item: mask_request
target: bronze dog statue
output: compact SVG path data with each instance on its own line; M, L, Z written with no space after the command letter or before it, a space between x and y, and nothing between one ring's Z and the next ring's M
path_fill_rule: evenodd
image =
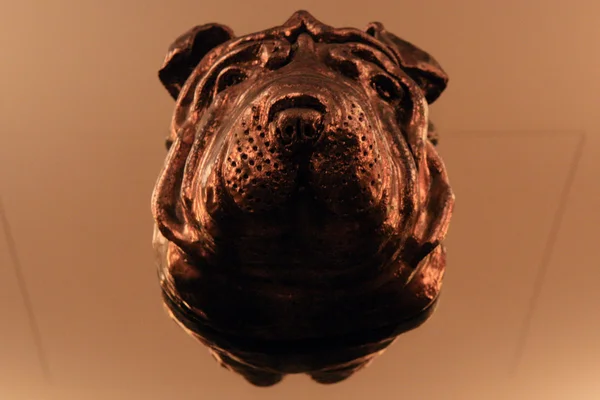
M428 118L428 105L436 100L447 85L447 75L430 55L387 31L381 23L370 23L366 30L333 28L318 21L306 11L299 11L281 26L236 38L229 28L218 24L199 25L176 39L169 50L158 77L177 102L167 143L168 156L153 193L152 210L156 225L154 243L159 259L160 283L167 310L184 329L207 346L221 365L244 376L253 385L268 386L279 382L285 374L306 373L319 383L335 383L350 376L387 348L400 333L416 328L431 315L440 290L445 266L444 240L455 200L443 164L435 148L436 139Z

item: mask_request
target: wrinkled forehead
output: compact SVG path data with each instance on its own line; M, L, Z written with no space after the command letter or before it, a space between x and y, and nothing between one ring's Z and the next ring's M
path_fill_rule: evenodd
M301 34L308 35L317 43L341 44L356 43L365 51L369 50L374 53L380 63L386 64L390 63L399 66L398 61L395 55L388 47L372 36L360 30L353 28L338 28L322 23L306 13L299 12L295 14L287 21L283 25L238 37L226 43L219 49L219 53L229 55L236 53L236 49L246 47L250 44L266 43L273 42L283 42L292 45L296 43Z

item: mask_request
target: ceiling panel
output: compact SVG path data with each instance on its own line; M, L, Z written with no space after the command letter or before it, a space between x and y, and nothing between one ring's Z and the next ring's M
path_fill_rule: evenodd
M569 206L566 210L561 228L557 233L555 244L552 249L552 255L538 299L522 361L516 370L521 398L566 399L591 400L600 398L600 350L598 343L600 336L600 263L598 259L598 228L600 224L600 188L598 177L600 170L600 140L588 134L568 200Z

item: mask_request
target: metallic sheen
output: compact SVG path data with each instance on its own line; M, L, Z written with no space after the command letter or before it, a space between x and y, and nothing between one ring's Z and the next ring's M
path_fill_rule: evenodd
M154 240L164 301L171 316L190 334L207 346L221 365L240 374L256 386L270 386L280 381L285 374L306 373L319 383L335 383L347 378L387 348L400 333L416 328L431 316L440 291L445 265L444 240L455 201L443 163L436 150L437 136L428 117L428 106L445 90L448 78L438 63L427 53L387 31L381 23L372 23L364 30L331 27L320 22L305 11L298 11L281 26L237 38L227 26L210 24L195 27L176 39L170 48L158 77L176 102L168 143L168 154L153 193L152 210L156 225Z

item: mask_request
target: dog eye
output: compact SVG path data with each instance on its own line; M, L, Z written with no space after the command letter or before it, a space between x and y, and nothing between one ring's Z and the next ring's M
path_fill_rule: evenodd
M332 60L331 67L343 75L351 79L356 79L359 77L360 73L357 66L354 62L347 60Z
M381 98L386 101L392 101L401 98L401 92L397 85L395 84L393 80L388 77L384 75L378 75L372 78L371 85L376 91Z
M216 88L216 92L218 93L230 87L238 84L242 82L247 78L247 74L239 68L230 68L225 70L220 73L217 79Z

